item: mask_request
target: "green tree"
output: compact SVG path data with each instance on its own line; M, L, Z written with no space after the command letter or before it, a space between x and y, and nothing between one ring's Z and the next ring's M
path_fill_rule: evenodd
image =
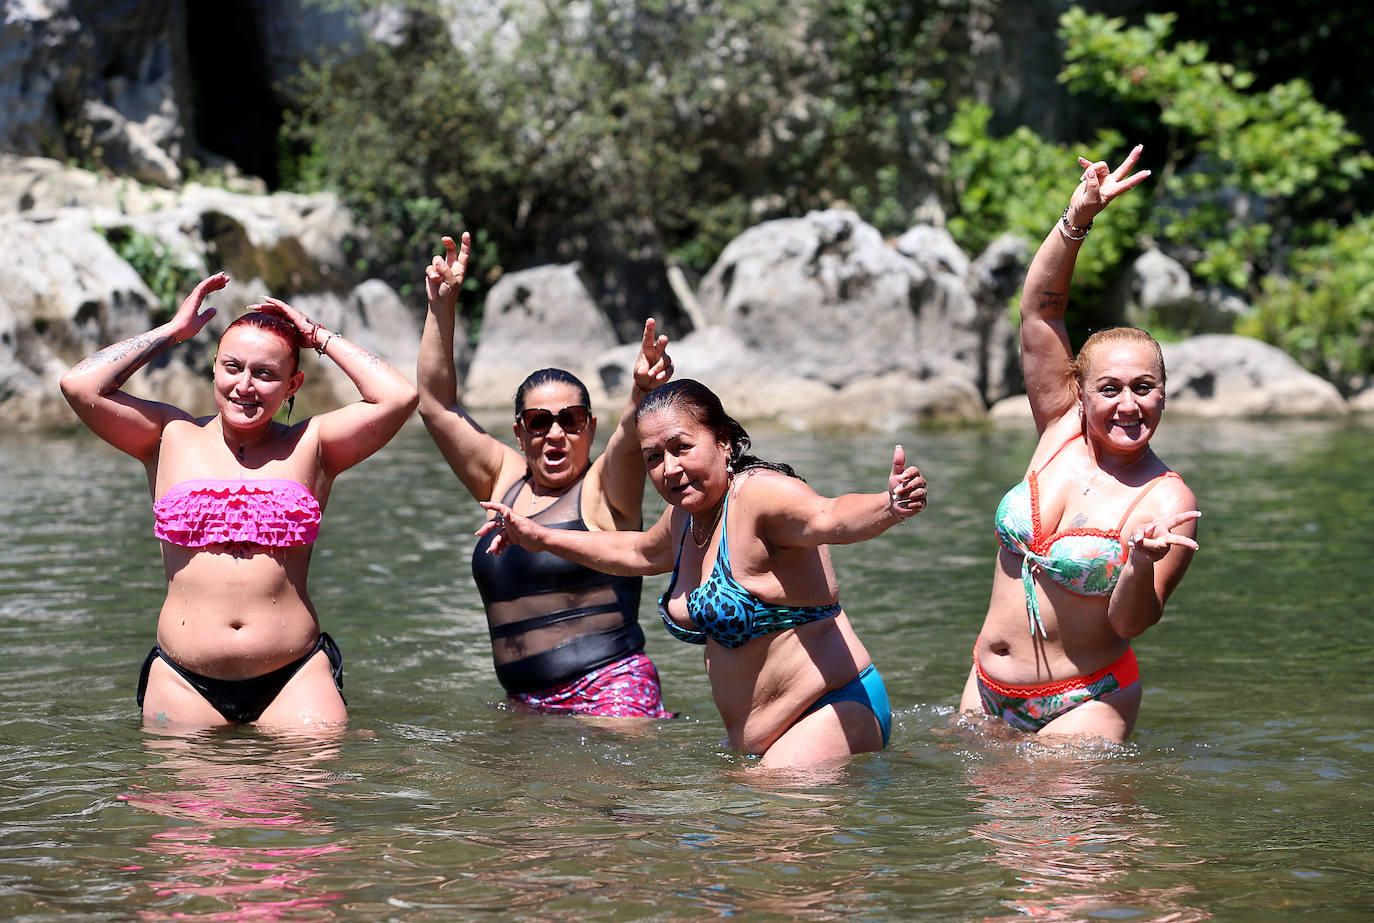
M1374 250L1374 217L1364 216L1343 227L1324 226L1319 242L1296 250L1288 261L1288 273L1265 278L1255 314L1243 320L1237 331L1274 343L1295 357L1309 369L1333 381L1347 393L1374 377L1374 263L1369 259Z
M460 217L485 232L507 266L580 258L596 280L638 263L650 271L668 257L705 272L728 241L759 220L847 201L889 233L900 231L931 184L930 157L949 87L968 84L968 11L994 0L843 0L596 0L570 5L515 1L499 8L508 28L487 28L458 51L445 24L419 2L410 5L410 27L400 41L309 71L299 89L305 103L284 134L293 161L282 172L304 188L338 188L376 235L383 265L416 266L434 248L440 225L456 226Z
M1343 118L1314 99L1307 82L1297 79L1256 91L1252 74L1231 65L1208 60L1206 45L1189 41L1170 43L1174 14L1150 14L1140 26L1128 27L1123 20L1072 8L1061 17L1060 33L1066 47L1061 80L1077 95L1106 102L1119 124L1159 123L1168 134L1164 150L1154 153L1163 163L1154 187L1160 199L1152 232L1188 256L1194 275L1255 296L1265 274L1281 262L1284 249L1303 234L1301 226L1324 214L1371 167L1371 159Z

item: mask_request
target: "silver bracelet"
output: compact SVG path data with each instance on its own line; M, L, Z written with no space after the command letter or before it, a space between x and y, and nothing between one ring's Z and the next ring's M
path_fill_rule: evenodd
M897 517L899 524L906 524L907 517L902 516L899 504L907 501L898 501L894 489L889 488L888 494L889 498L889 510L893 515Z
M1079 242L1083 241L1088 235L1093 225L1092 219L1086 227L1080 227L1072 225L1068 222L1067 217L1069 206L1066 206L1060 220L1056 223L1062 234L1069 240Z
M329 331L323 343L315 347L317 354L321 356L325 356L325 351L331 339L335 336L335 332Z

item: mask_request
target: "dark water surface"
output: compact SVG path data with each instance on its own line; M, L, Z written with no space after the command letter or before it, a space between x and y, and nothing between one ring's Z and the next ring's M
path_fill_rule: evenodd
M466 563L479 516L418 425L336 485L313 563L312 597L345 653L350 727L324 741L232 729L186 738L142 731L133 701L136 668L151 644L163 586L142 467L89 436L0 438L0 754L0 917L11 919L450 920L482 915L529 920L680 920L730 916L766 920L1354 920L1374 918L1374 657L1371 650L1374 423L1167 423L1157 447L1200 496L1202 550L1163 619L1136 643L1146 692L1137 734L1126 748L1064 752L950 727L993 572L991 517L1002 492L1020 478L1032 444L1024 430L908 434L903 441L932 484L932 507L915 521L865 545L834 551L844 604L886 678L896 714L892 746L828 776L765 776L725 749L696 648L675 642L657 626L650 603L667 578L646 580L644 619L669 706L686 717L635 728L515 714L499 707L481 609ZM759 432L760 454L791 460L821 492L881 488L892 444L876 436L818 437Z

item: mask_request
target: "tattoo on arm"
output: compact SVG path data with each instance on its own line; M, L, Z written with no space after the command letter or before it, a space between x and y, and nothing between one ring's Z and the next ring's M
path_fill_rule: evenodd
M118 390L137 370L170 345L171 338L167 336L155 336L150 333L144 333L102 349L78 363L72 371L83 372L102 366L127 363L127 367L117 370L110 391Z
M1040 312L1053 316L1062 315L1066 308L1067 302L1067 293L1045 291L1040 293L1040 299L1037 307Z

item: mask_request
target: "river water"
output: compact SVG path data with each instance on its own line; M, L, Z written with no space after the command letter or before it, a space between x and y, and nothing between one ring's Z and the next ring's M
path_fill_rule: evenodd
M913 522L863 546L834 549L843 603L886 678L896 714L891 748L828 774L765 775L725 748L696 648L673 641L656 623L651 604L667 578L647 579L642 617L675 719L636 727L514 713L499 707L480 606L467 563L479 516L418 425L336 484L313 563L312 596L345 655L350 726L334 738L279 737L239 728L186 737L142 730L133 700L136 669L151 644L163 586L142 467L87 434L0 438L0 753L0 917L9 919L368 920L680 920L730 916L756 920L1353 920L1374 918L1374 699L1369 536L1374 535L1374 420L1318 423L1167 422L1155 444L1199 495L1201 551L1161 622L1136 642L1146 693L1137 732L1127 747L1059 750L955 726L952 719L986 601L995 547L990 519L1002 492L1020 477L1033 445L1024 429L909 433L903 442L931 481L931 507ZM791 461L822 492L881 488L892 450L884 438L756 432L759 454Z

